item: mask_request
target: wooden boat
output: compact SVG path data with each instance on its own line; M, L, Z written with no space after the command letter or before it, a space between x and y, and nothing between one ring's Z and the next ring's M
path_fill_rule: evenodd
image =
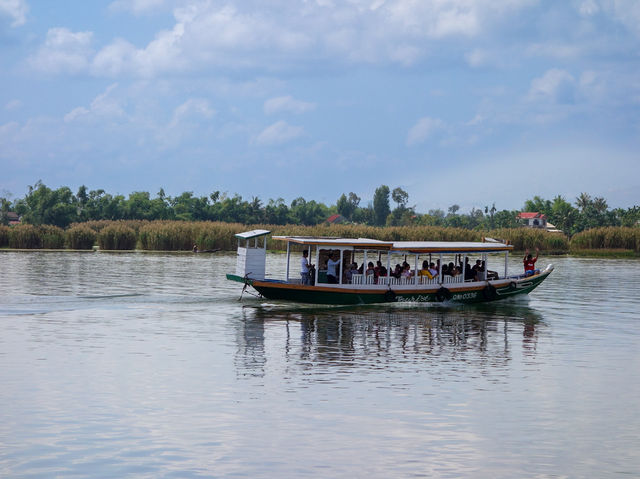
M361 238L356 239L324 237L274 236L273 240L284 241L287 246L286 270L278 276L269 278L265 274L267 230L255 230L235 235L239 240L236 274L227 274L227 280L236 281L253 288L264 298L307 303L343 305L394 302L437 302L470 303L494 301L529 293L545 280L553 270L553 265L548 265L543 271L537 270L529 276L509 274L507 264L512 245L494 240L479 242L416 242L398 241L390 242ZM365 270L369 262L381 264L379 272L390 271L394 263L400 260L414 272L399 278L386 274L367 274L363 271L349 273L343 265L362 261ZM294 252L299 259L305 249L311 263L321 267L312 271L311 284L303 284L298 261L292 265L291 257ZM463 274L452 276L445 274L442 267L437 267L437 274L431 277L419 269L423 261L443 266L452 263L456 266L463 265ZM341 260L336 270L337 284L329 284L325 266L331 254ZM468 260L475 260L481 265L476 272L467 267ZM489 270L489 266L501 261L501 273Z

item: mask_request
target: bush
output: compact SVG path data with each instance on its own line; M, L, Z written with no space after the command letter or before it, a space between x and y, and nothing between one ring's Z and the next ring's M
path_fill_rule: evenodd
M40 239L41 247L47 249L61 249L64 247L65 239L65 235L64 230L59 227L55 226L47 225L42 225L38 227L38 234L40 235Z
M4 225L0 225L0 247L7 247L9 244L9 237L11 229L10 227Z
M603 227L601 228L595 228L583 231L573 236L571 240L571 248L574 250L600 249L604 248L609 249L620 249L633 250L640 253L640 228L624 227Z
M68 229L66 232L66 243L69 248L83 250L92 249L96 243L97 235L93 229L88 226L77 224Z
M126 225L116 222L113 224L102 228L98 235L98 242L100 249L109 250L135 250L137 239L135 231Z
M38 230L35 226L27 224L20 224L22 225L17 225L10 228L9 239L9 247L17 249L37 249L42 247L42 244L40 234Z

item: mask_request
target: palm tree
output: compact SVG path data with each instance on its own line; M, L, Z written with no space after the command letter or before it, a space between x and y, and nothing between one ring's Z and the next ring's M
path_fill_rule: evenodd
M584 212L585 208L589 206L592 202L590 195L584 192L582 192L576 199L576 205L580 210Z
M601 197L595 197L593 201L593 206L598 213L601 214L605 213L608 209L608 205L605 199Z

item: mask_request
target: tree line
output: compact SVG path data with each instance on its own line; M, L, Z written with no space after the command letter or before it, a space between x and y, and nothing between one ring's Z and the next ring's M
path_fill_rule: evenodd
M392 190L385 184L375 189L372 201L363 204L362 199L354 193L342 194L333 206L300 197L288 204L281 198L268 200L266 204L257 196L245 201L239 194L230 195L216 190L207 196L197 196L188 191L174 197L167 196L162 188L153 199L148 192L139 191L127 195L113 195L101 189L91 191L83 184L75 194L68 186L52 189L39 181L30 187L25 196L14 201L0 196L0 224L9 224L9 212L16 212L24 223L35 225L53 225L65 228L73 223L102 220L151 220L218 221L231 223L284 225L293 224L312 226L324 223L331 215L339 214L352 223L375 226L434 226L484 230L516 227L520 225L517 216L520 211L535 211L545 214L550 222L570 236L590 228L610 226L637 226L640 222L640 208L636 206L628 209L609 209L605 199L582 193L575 201L575 206L561 196L546 200L538 196L526 201L522 210L498 210L495 205L472 209L469 213L461 213L458 204L451 205L446 212L440 209L432 209L425 213L417 212L415 206L409 205L409 194L399 186Z

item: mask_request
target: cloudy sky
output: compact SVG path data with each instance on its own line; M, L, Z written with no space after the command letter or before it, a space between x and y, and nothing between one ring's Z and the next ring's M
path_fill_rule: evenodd
M459 204L463 210L495 204L498 209L516 209L536 194L549 199L560 193L572 202L581 191L607 198L611 207L640 205L640 4L638 0L224 0L0 0L0 193L20 197L39 179L51 187L83 185L125 195L135 191L206 194L218 190L266 200L281 197L288 202L299 196L333 204L341 193L356 192L366 204L379 184L404 187L419 211Z

